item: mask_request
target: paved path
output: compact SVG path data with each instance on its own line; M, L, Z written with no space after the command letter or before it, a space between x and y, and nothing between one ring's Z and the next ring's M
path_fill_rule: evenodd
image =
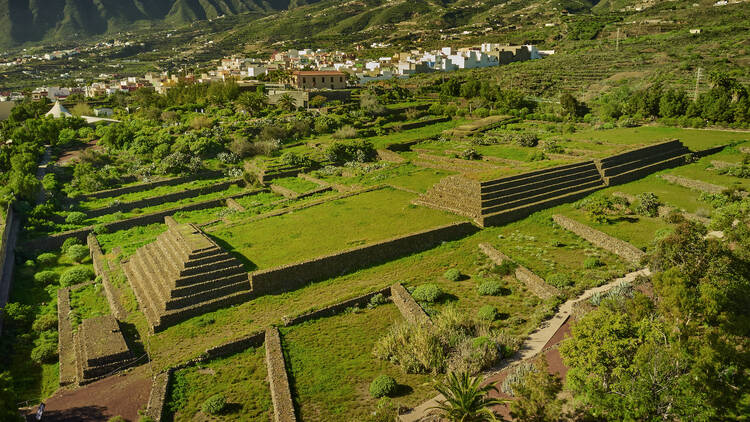
M604 285L586 290L577 298L569 300L561 305L556 315L546 321L526 339L517 353L510 358L505 360L498 366L484 373L484 379L489 380L495 377L506 367L533 357L537 355L570 316L574 305L578 302L588 299L596 293L604 292L616 286L622 282L631 282L639 275L648 276L651 272L647 269L641 269L627 274ZM437 421L440 419L434 415L430 415L430 408L436 406L438 401L444 399L442 395L438 395L416 407L408 413L398 416L402 422L418 422Z

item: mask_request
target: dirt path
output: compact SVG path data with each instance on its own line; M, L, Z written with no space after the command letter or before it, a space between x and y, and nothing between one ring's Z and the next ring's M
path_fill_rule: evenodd
M56 394L45 401L46 407L42 421L53 422L95 422L100 422L119 415L132 422L138 421L138 410L142 408L147 404L151 388L151 373L148 365L142 365L124 373L112 376L76 389L60 389ZM28 415L34 415L38 407L24 409Z
M556 315L546 321L536 330L532 332L515 355L505 360L497 367L492 369L484 374L485 382L500 382L504 377L503 370L509 366L536 356L546 348L548 344L552 344L556 333L560 336L558 332L570 316L575 303L588 299L595 294L607 291L623 282L632 282L638 275L650 275L649 269L641 269L627 274L604 285L586 290L577 298L569 300L561 305ZM438 401L444 399L440 394L416 407L408 413L398 416L401 422L423 422L439 420L429 408L436 406Z

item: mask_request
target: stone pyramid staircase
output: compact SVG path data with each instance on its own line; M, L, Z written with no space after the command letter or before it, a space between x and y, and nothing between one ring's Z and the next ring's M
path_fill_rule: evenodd
M686 157L691 151L678 140L668 141L629 151L599 160L599 166L608 185L616 185L636 180L657 171L685 164Z
M134 357L125 340L116 319L110 315L106 315L83 320L74 336L74 343L76 358L77 380L80 385L92 382L131 365L134 361Z
M200 230L191 224L172 224L168 223L168 230L159 236L156 241L139 248L123 268L152 330L158 331L197 315L248 300L252 294L248 274L239 260L223 250Z
M682 164L689 150L677 140L652 145L623 153L597 161L590 160L511 176L487 181L478 181L461 175L447 176L414 201L414 203L451 212L474 219L482 227L503 224L520 219L540 210L580 199L599 189L610 185L628 182L662 169Z

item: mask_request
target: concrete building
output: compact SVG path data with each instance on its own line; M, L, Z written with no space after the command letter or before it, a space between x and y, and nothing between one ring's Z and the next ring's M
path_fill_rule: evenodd
M295 71L290 78L290 84L299 89L307 90L312 89L342 89L347 87L347 77L345 73L337 71Z

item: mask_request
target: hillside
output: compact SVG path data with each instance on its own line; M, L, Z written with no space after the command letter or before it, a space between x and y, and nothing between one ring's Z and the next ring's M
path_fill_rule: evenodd
M32 42L68 40L74 38L105 34L113 31L126 30L162 23L173 25L180 25L199 20L208 19L223 15L235 15L252 11L269 12L288 9L306 3L306 0L150 0L56 0L22 1L0 0L0 46L7 47Z

